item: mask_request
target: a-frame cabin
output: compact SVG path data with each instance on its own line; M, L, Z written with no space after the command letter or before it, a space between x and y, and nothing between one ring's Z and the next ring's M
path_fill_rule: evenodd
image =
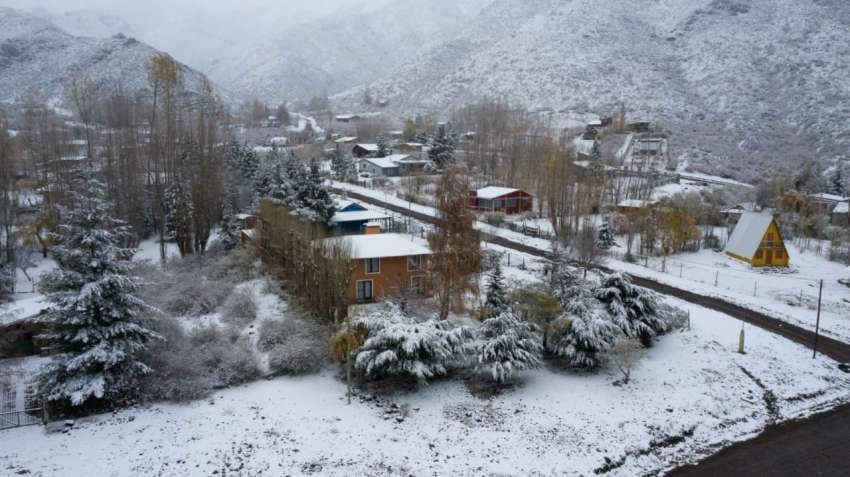
M729 256L747 263L755 267L789 267L789 255L782 238L780 229L773 216L769 214L752 212L744 212L738 222L727 244L725 252Z

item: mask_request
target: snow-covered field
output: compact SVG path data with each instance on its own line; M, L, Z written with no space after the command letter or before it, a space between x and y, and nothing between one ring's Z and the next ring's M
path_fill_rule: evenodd
M494 398L477 398L460 379L437 382L416 391L375 398L362 394L348 407L345 402L345 386L331 369L310 377L274 379L220 392L212 398L187 405L162 404L79 420L72 428L50 433L37 426L0 432L0 473L51 476L124 475L198 476L215 475L374 475L589 474L608 465L611 475L633 475L657 472L683 462L690 462L730 442L751 437L770 422L805 415L850 399L850 376L842 373L826 357L813 360L806 349L760 330L747 327L747 355L735 353L740 324L727 316L679 302L674 303L691 311L691 328L663 338L644 356L629 385L613 386L619 376L612 368L590 375L546 368L525 374L517 386Z
M706 249L693 253L678 254L669 258L663 268L660 257L651 259L648 268L642 263L633 264L611 259L605 262L609 267L649 278L708 296L715 296L751 309L767 313L772 317L812 330L816 324L819 280L824 279L820 328L822 333L845 342L850 342L850 288L838 283L837 279L850 277L850 267L826 259L816 254L800 252L794 244L786 243L791 261L790 271L757 270L722 253Z

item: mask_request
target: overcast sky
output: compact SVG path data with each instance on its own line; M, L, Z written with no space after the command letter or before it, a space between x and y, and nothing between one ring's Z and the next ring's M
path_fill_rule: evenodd
M181 60L204 71L218 55L248 50L254 44L272 41L281 30L339 10L365 11L382 6L392 0L0 0L0 5L31 11L45 10L53 15L83 10L119 18L129 26L121 31L174 55ZM61 26L78 35L99 36L106 32L84 31L72 31L60 22ZM118 32L109 32L108 36Z

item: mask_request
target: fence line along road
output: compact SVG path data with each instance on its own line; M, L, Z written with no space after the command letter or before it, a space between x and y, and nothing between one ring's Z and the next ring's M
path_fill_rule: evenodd
M645 288L723 313L805 346L813 346L815 339L814 332L771 317L767 315L715 297L705 296L644 277L633 276L634 283ZM337 193L345 194L352 198L428 223L434 223L435 217L375 198L345 189L333 188ZM841 363L850 363L850 345L834 339L820 335L818 343L818 351ZM551 252L534 247L503 237L482 232L482 235L488 242L534 256L545 258L552 258ZM599 270L611 273L612 269L602 266L596 266Z

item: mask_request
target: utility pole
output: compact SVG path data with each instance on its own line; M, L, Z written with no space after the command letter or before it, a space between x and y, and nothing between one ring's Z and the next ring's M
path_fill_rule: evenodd
M818 304L817 309L817 313L815 335L815 339L813 353L813 359L815 359L817 354L819 338L819 326L821 311L821 304L823 285L823 279L821 279L819 283Z

